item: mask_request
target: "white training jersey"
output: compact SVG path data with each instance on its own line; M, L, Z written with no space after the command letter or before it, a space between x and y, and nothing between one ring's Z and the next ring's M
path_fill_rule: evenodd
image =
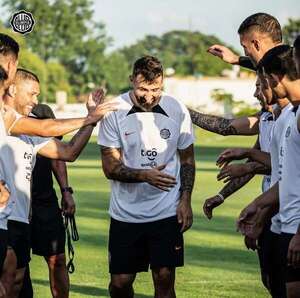
M300 146L300 133L297 126L297 121L299 121L300 109L295 107L289 111L286 121L287 121L287 125L284 131L280 148L279 161L279 198L280 206L279 210L281 223L281 232L295 234L300 223Z
M111 196L109 212L112 218L126 222L134 222L138 223L154 221L176 215L176 210L180 195L179 191L180 185L180 161L177 149L185 149L191 145L194 141L193 129L191 119L188 111L184 105L177 100L167 95L162 95L161 99L158 105L153 108L151 112L145 112L133 105L128 92L119 96L116 100L121 103L118 111L109 113L100 123L98 139L98 144L106 147L117 148L121 148L123 163L128 167L138 169L150 169L159 165L165 164L166 168L162 171L177 178L177 185L169 190L169 192L163 191L147 183L126 183L114 180L111 181Z
M271 163L272 172L271 173L271 181L270 188L279 180L279 148L281 143L281 139L284 131L287 124L287 120L290 110L293 108L292 104L289 104L283 108L279 116L273 125L271 141L270 147ZM271 231L280 235L281 231L281 225L280 216L278 212L272 219Z
M270 112L263 112L260 117L259 124L259 136L260 150L266 152L270 152L271 133L274 123L275 123L273 114ZM262 182L262 192L263 192L267 191L270 187L271 180L271 176L269 175L264 175Z
M16 193L16 195L12 196L11 200L13 204L13 207L9 216L8 219L26 223L29 223L28 219L30 210L31 186L31 176L34 166L37 152L49 142L50 138L32 137L24 135L17 136L19 137L8 136L7 141L12 151L13 161L9 168L6 168L14 178Z

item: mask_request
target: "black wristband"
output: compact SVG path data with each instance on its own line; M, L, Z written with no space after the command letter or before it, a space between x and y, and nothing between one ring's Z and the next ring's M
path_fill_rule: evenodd
M72 187L63 187L62 189L61 187L61 192L62 194L66 192L68 192L72 194L73 194L73 190Z

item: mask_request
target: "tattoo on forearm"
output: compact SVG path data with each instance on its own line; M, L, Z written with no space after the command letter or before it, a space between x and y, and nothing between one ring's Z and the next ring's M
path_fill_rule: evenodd
M114 167L111 173L111 179L116 180L123 182L130 183L137 183L142 181L139 178L140 171L138 170L127 167L122 163L120 162L119 164Z
M127 183L135 183L142 182L140 176L141 170L137 169L133 169L128 167L123 164L122 160L117 160L117 158L112 155L112 151L118 149L113 149L102 146L101 148L102 158L102 159L106 161L105 164L108 165L109 169L107 172L110 172L107 175L109 179L115 180Z
M200 113L189 108L189 112L193 123L194 124L203 129L222 135L226 136L229 135L234 135L239 134L234 126L232 126L233 119L228 119L221 117Z
M247 175L240 177L235 178L226 184L220 192L220 194L222 194L225 199L234 193L250 181L254 176L254 174L247 174Z
M71 146L75 145L78 141L78 140L82 139L83 135L86 135L87 134L88 139L89 139L91 132L92 128L89 126L84 126L86 127L82 127L72 138L69 143ZM89 133L90 131L90 135Z
M192 193L193 188L194 184L195 174L195 166L191 164L187 164L187 163L181 165L180 172L181 185L180 190L181 192L186 191Z
M254 162L249 162L251 163L251 167L253 170L253 174L255 174L270 175L271 173L271 168L268 166L258 162L252 161Z

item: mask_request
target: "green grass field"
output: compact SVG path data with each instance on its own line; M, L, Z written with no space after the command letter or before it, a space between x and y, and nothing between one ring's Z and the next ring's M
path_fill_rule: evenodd
M195 131L197 136L196 149L197 171L193 198L194 222L192 229L185 234L185 267L178 269L176 285L177 297L239 297L269 297L260 280L257 254L244 248L243 239L235 230L235 221L241 209L260 192L260 186L261 178L256 178L231 198L214 213L214 217L210 222L205 218L202 211L202 206L205 199L217 193L222 184L215 181L218 170L215 164L216 157L223 148L243 146L251 146L256 138L244 137L224 137L204 132L199 129ZM80 236L80 241L75 243L75 260L76 270L74 274L70 276L71 286L70 297L108 297L107 287L109 279L107 260L107 250L109 217L107 212L109 203L110 187L101 170L99 148L93 138L82 154L78 161L68 166L70 185L74 187L77 206L77 225ZM35 294L35 297L44 298L51 297L48 280L48 274L45 262L41 257L33 256L31 263L31 272ZM135 284L136 297L144 298L153 296L152 282L150 273L143 273L138 275Z

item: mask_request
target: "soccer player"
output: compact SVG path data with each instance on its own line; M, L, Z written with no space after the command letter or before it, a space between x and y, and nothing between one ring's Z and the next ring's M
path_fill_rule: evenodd
M256 13L246 18L241 24L238 30L238 33L240 38L240 42L244 50L246 57L234 54L231 50L224 46L220 45L214 45L209 48L208 52L220 58L225 62L235 65L240 65L251 69L256 70L256 66L265 53L272 48L281 44L282 44L282 33L280 24L275 17L266 13Z
M37 154L36 161L32 176L32 186L31 197L32 203L31 208L30 232L32 253L36 255L43 256L48 266L51 292L53 297L68 297L69 293L69 278L66 266L65 247L65 229L63 221L62 213L66 216L74 215L75 211L75 203L72 195L73 191L68 183L68 179L66 163L60 160L52 160L44 157ZM39 119L55 118L54 113L48 105L43 104L39 104L32 109L32 114ZM29 267L26 269L23 286L20 296L32 297L32 288ZM60 209L57 196L53 186L52 172L54 174L61 190L62 199L61 204L62 209Z
M120 109L106 116L101 124L99 130L98 142L101 146L103 170L107 178L111 180L112 191L109 210L111 218L109 237L109 268L111 276L109 289L111 297L133 297L134 293L132 285L138 272L147 271L150 263L155 291L154 297L175 297L175 268L183 265L183 232L190 228L192 224L191 194L193 187L195 171L193 144L194 139L191 120L187 109L177 100L162 93L163 77L163 69L159 60L151 56L144 56L135 62L131 76L132 90L119 96L118 100L121 104Z
M87 143L93 130L94 126L90 125L80 129L67 144L53 138L31 137L24 135L18 137L8 136L7 141L12 151L13 161L12 167L8 170L12 171L15 184L15 196L11 196L13 207L8 219L8 244L13 250L17 257L17 272L14 286L12 296L17 297L21 288L25 269L30 259L29 226L28 221L30 205L30 190L31 176L37 153L46 157L53 159L60 159L66 161L74 161ZM12 108L16 110L17 116L21 115L28 116L32 109L37 103L37 98L40 92L39 81L35 74L22 69L17 71L14 84L9 87L9 91L4 98L4 102ZM110 102L103 103L103 91L99 90L89 97L87 108L90 112L95 109L101 108L103 117L108 112L114 110L116 106L114 103Z
M265 73L267 80L275 95L280 97L285 96L289 99L293 106L286 117L286 124L282 136L279 151L279 182L274 185L270 190L257 198L241 212L239 222L243 223L247 221L261 209L268 208L272 208L276 210L279 201L279 212L281 224L280 247L280 266L279 270L283 271L283 278L286 283L288 297L299 297L300 293L300 274L299 268L300 262L298 256L300 253L300 243L299 228L300 220L299 216L300 212L299 183L297 182L300 176L300 165L297 156L300 151L299 135L300 127L299 109L298 109L300 94L300 77L296 70L296 67L293 61L292 49L288 46L279 46L267 52L260 62L258 66Z

